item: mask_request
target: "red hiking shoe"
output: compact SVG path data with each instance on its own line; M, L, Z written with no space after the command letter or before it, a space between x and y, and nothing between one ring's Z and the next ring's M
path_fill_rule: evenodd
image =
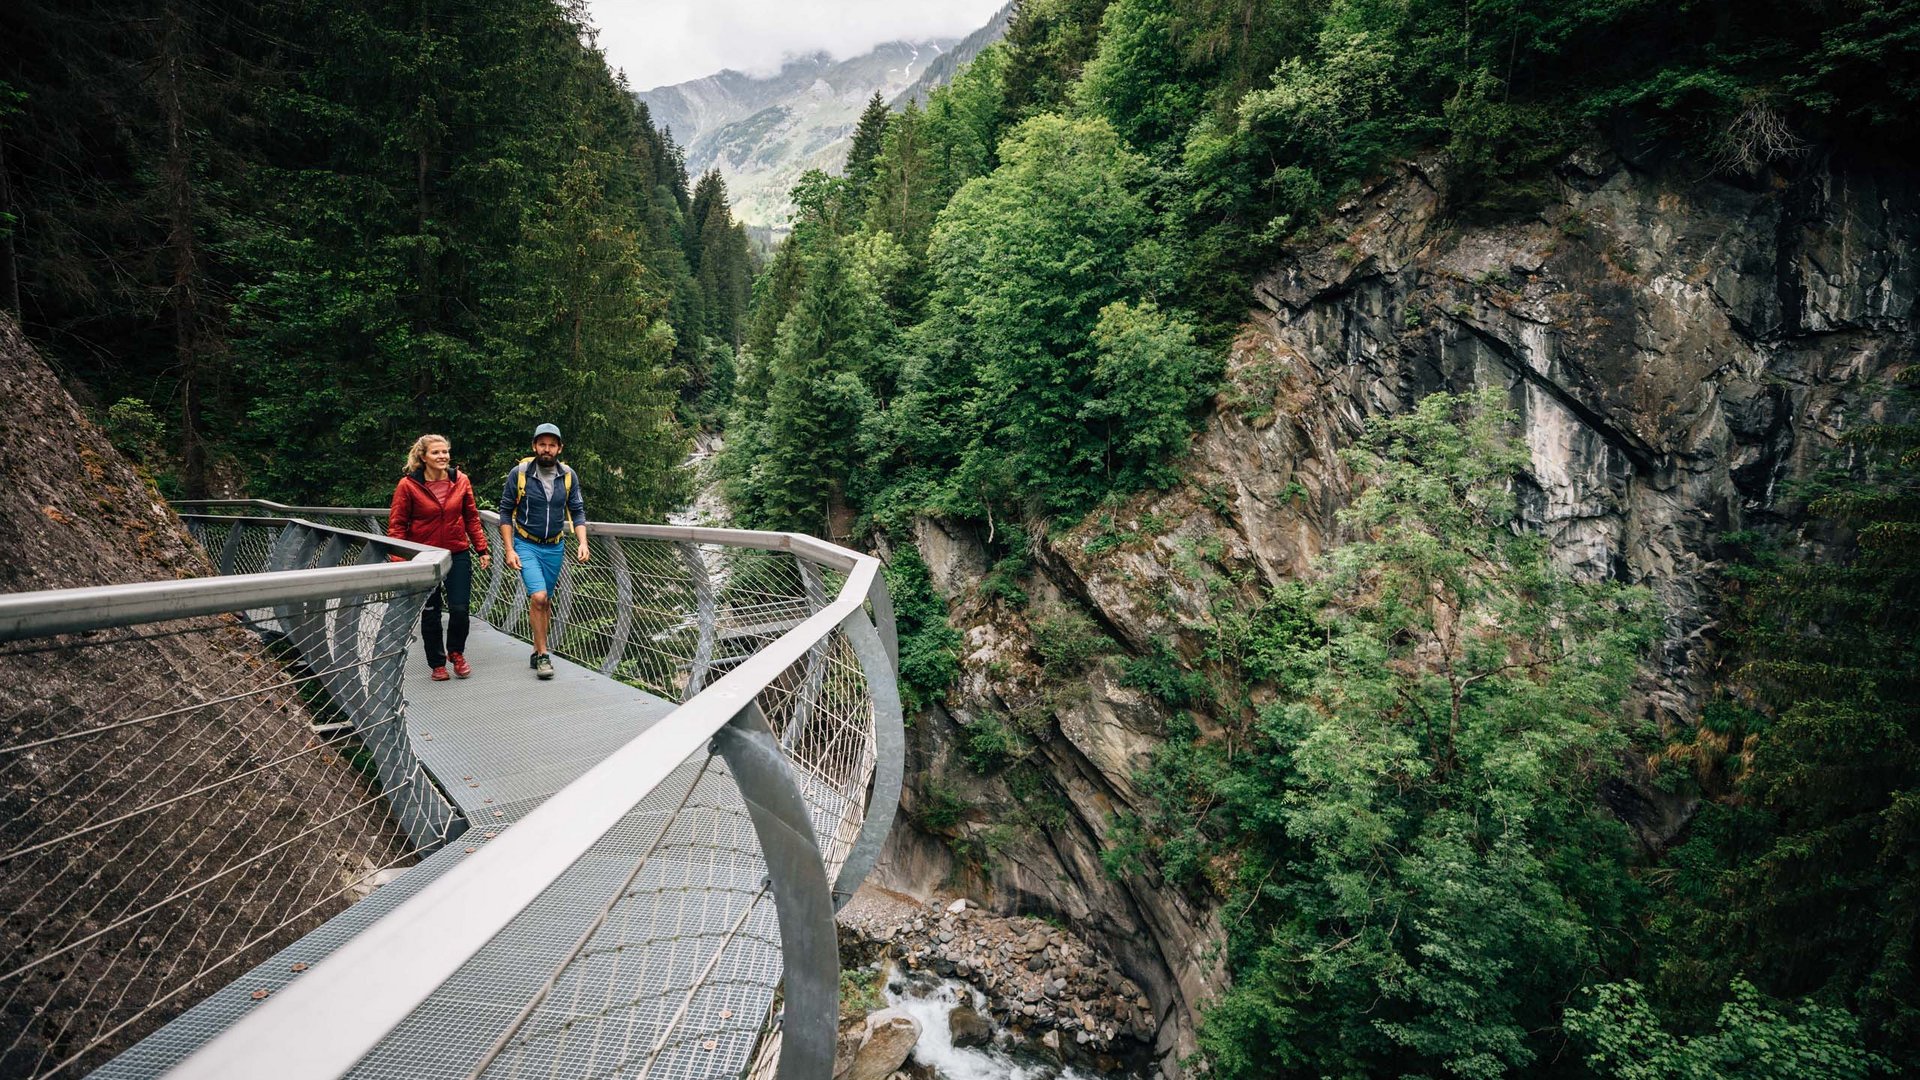
M450 652L447 657L454 676L463 679L468 678L472 672L472 667L462 653Z
M451 677L445 666L436 666L431 668L431 677L433 681L446 681Z

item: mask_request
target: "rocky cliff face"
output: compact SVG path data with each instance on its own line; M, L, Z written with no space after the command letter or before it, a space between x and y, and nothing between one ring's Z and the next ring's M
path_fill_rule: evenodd
M1432 164L1412 161L1342 208L1320 244L1275 267L1256 289L1257 305L1229 358L1227 382L1192 449L1183 484L1036 543L1027 607L1015 611L979 593L989 562L977 534L924 521L917 540L965 635L962 679L948 705L916 721L907 814L946 836L901 827L880 882L921 895L948 881L1000 911L1056 914L1108 951L1151 999L1166 1071L1190 1048L1197 1010L1222 984L1219 911L1144 874L1117 879L1101 870L1114 812L1141 808L1134 774L1163 735L1166 711L1146 694L1121 686L1110 662L1063 680L1034 653L1033 624L1057 601L1083 607L1108 634L1136 653L1169 646L1192 659L1217 603L1298 573L1341 538L1335 516L1354 486L1338 455L1374 416L1400 411L1430 391L1498 388L1521 418L1533 468L1520 482L1526 516L1571 570L1648 584L1663 604L1667 632L1642 681L1644 710L1668 732L1684 731L1711 681L1718 602L1712 573L1731 530L1767 529L1807 543L1793 481L1833 455L1837 436L1886 408L1877 384L1915 357L1914 298L1920 283L1920 186L1897 174L1804 162L1794 178L1705 179L1595 151L1576 155L1559 170L1556 195L1541 212L1496 226L1466 227L1445 217L1445 177ZM1630 760L1601 797L1655 846L1671 838L1693 809L1638 782L1640 766ZM1041 733L1022 768L984 777L958 759L967 728L1012 717Z

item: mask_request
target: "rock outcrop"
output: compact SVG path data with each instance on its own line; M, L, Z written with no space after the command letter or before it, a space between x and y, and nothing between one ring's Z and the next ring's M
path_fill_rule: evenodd
M38 1075L63 1060L82 1073L134 1044L209 991L243 974L413 863L405 840L352 763L316 738L307 704L273 650L234 616L216 616L0 643L0 722L14 751L0 758L0 851L19 854L41 840L54 846L0 867L0 969L17 973L0 1008L0 1076ZM0 562L0 593L184 579L213 573L207 559L160 494L84 415L7 315L0 315L0 434L10 458L0 522L9 557ZM83 808L104 827L74 829Z
M942 880L960 881L997 911L1055 915L1107 954L1149 997L1164 1070L1176 1073L1202 1004L1222 987L1219 912L1147 873L1108 874L1100 864L1116 813L1143 808L1134 774L1164 735L1165 709L1098 662L1085 672L1048 672L1034 649L1033 622L1054 603L1084 608L1099 629L1136 654L1167 648L1193 660L1215 603L1300 573L1340 538L1336 512L1354 493L1340 456L1374 416L1398 412L1431 391L1497 388L1521 418L1533 468L1520 481L1524 516L1571 571L1647 584L1662 603L1666 634L1640 686L1643 709L1668 734L1685 730L1711 682L1718 603L1714 576L1730 532L1757 528L1811 545L1794 481L1832 458L1840 435L1886 410L1881 383L1915 356L1914 298L1920 283L1920 185L1896 173L1805 162L1794 176L1705 179L1588 150L1560 168L1556 196L1536 214L1494 226L1468 227L1447 218L1444 174L1431 162L1409 162L1340 209L1320 244L1285 261L1258 283L1254 311L1229 356L1227 378L1174 490L1146 493L1063 534L1036 538L1026 609L1010 610L975 589L991 561L976 535L951 523L923 522L918 543L965 636L961 682L947 705L915 720L906 816L928 829L899 828L877 882L920 895ZM1684 825L1693 807L1653 789L1630 760L1602 799L1657 847ZM975 724L1011 721L1037 734L1018 769L984 776L959 760Z
M902 1010L888 1008L869 1013L853 1031L843 1032L840 1051L837 1055L833 1080L887 1080L905 1063L921 1033L920 1023Z
M959 980L980 993L986 1002L980 1011L963 1004L948 1017L954 1046L984 1046L994 1041L996 1031L1012 1043L1053 1049L1062 1057L1110 1076L1137 1059L1154 1041L1156 1027L1145 992L1077 934L1033 917L996 917L963 897L944 904L857 904L843 912L839 924L857 943L852 951L858 959L905 976Z

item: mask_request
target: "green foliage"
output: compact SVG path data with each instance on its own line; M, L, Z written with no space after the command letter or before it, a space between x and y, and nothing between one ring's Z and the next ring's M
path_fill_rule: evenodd
M1014 609L1025 608L1029 598L1020 583L1032 570L1031 541L1025 529L1018 526L1008 526L999 534L1008 552L996 561L981 579L977 589L981 596L997 600Z
M423 430L444 431L483 492L524 450L535 419L561 423L596 518L653 517L681 498L683 437L672 414L676 390L695 401L707 390L715 340L737 345L752 267L715 176L690 203L683 161L590 43L580 5L510 0L422 17L417 4L146 4L85 0L77 6L30 0L9 10L0 78L26 95L6 121L9 212L20 211L17 258L27 331L101 399L150 401L166 442L148 467L202 496L215 469L258 494L296 502L383 503L404 447Z
M163 421L144 400L126 396L110 406L102 420L102 426L109 442L118 450L140 466L164 498L178 498L183 496L181 478L171 466L171 459L165 449L167 435Z
M1024 759L1033 750L1030 741L1011 724L1001 717L991 714L983 714L972 721L965 729L962 757L974 771L984 774L997 773Z
M1091 339L1102 308L1117 298L1121 285L1111 268L1123 264L1146 225L1145 208L1129 185L1138 163L1104 123L1043 115L1025 123L1001 143L1001 168L964 186L942 213L930 247L936 327L943 347L966 357L974 386L955 422L965 437L946 500L956 509L978 511L997 503L1061 513L1080 510L1097 500L1112 469L1106 436L1091 436L1082 420L1098 355ZM909 392L934 393L938 388L908 383Z
M1892 422L1862 425L1846 438L1849 467L1820 479L1811 508L1844 551L1835 562L1798 562L1765 552L1730 575L1736 602L1732 630L1746 664L1739 670L1739 700L1709 706L1702 726L1746 739L1752 750L1737 792L1743 805L1712 818L1683 851L1654 985L1665 999L1686 1000L1740 972L1780 998L1818 993L1859 1015L1867 1043L1907 1071L1920 1066L1920 986L1912 957L1920 946L1920 621L1912 600L1920 583L1920 424ZM1910 417L1913 375L1893 398Z
M884 972L862 967L841 970L839 1015L843 1017L860 1016L886 1007Z
M1676 1035L1665 1029L1640 985L1631 981L1589 987L1586 995L1590 1006L1568 1010L1566 1021L1568 1031L1589 1047L1585 1061L1598 1075L1626 1080L1765 1080L1777 1077L1819 1077L1825 1080L1861 1080L1889 1069L1888 1062L1860 1046L1860 1022L1848 1012L1807 1002L1786 1006L1765 996L1744 978L1735 977L1730 985L1731 997L1721 1008L1712 1031L1692 1036Z
M109 441L117 449L138 462L145 462L158 456L160 443L164 434L164 425L146 402L136 397L125 397L116 402L107 410L103 426Z
M876 161L882 150L890 111L882 94L877 90L869 100L856 125L849 149L844 174L851 183L857 198L871 182L877 170Z
M1195 406L1205 399L1217 374L1209 354L1195 343L1192 326L1165 316L1151 302L1135 306L1118 301L1102 309L1091 336L1097 357L1086 401L1079 409L1079 418L1104 438L1099 457L1114 490L1125 491L1151 483L1166 487L1179 475L1168 459L1185 446Z
M607 172L615 166L607 155L582 151L567 167L551 203L527 219L512 263L519 289L501 304L493 354L482 367L502 386L519 380L542 389L538 396L517 398L506 417L510 428L528 431L544 420L557 423L568 436L567 461L576 469L598 517L614 521L658 519L684 499L688 484L678 467L687 449L673 414L675 399L666 375L674 339L661 302L646 290L640 237L607 202Z
M888 331L874 256L884 262L884 248L856 248L840 235L849 193L848 182L812 172L796 190L798 226L814 239L811 249L786 248L774 271L791 276L793 301L768 342L763 395L746 396L728 429L734 435L720 461L731 506L742 522L757 527L822 532L846 482L862 416L870 411L873 353Z
M1285 1072L1496 1076L1530 1068L1549 1056L1556 1006L1596 966L1618 961L1633 896L1624 830L1595 806L1590 791L1625 746L1623 696L1654 627L1646 595L1614 584L1573 580L1552 568L1540 538L1514 531L1510 477L1525 460L1496 401L1432 395L1408 414L1378 422L1349 462L1368 485L1342 519L1359 539L1332 553L1315 577L1277 591L1265 607L1222 634L1221 649L1278 692L1236 750L1182 725L1138 781L1164 805L1146 846L1171 881L1225 890L1234 986L1207 1014L1201 1045L1216 1075L1245 1078Z
M1022 0L1008 27L1005 39L1010 53L1005 76L1007 105L1013 114L1021 118L1064 106L1071 96L1073 82L1098 48L1102 16L1110 0Z
M1109 822L1109 832L1100 851L1100 859L1103 872L1112 880L1119 881L1143 875L1148 871L1149 839L1138 816L1123 812L1114 814Z
M885 572L899 644L899 679L903 707L910 716L944 699L959 672L958 651L962 637L948 622L946 606L933 587L927 567L916 546L901 545Z
M1145 690L1164 703L1175 708L1183 708L1206 702L1211 698L1211 687L1203 673L1187 669L1166 639L1156 639L1147 655L1122 659L1122 685Z
M965 818L969 805L957 790L935 778L925 786L925 801L917 817L917 823L928 832L939 834L945 833L954 828Z
M1115 645L1099 628L1092 618L1076 608L1057 605L1036 613L1031 620L1032 643L1048 674L1062 679L1071 678L1097 657L1114 651Z
M1029 598L1020 581L1031 569L1030 563L1023 555L1009 555L998 560L981 579L978 586L979 594L985 598L997 600L1011 608L1018 609L1025 607Z
M1168 0L1113 0L1103 14L1097 48L1073 90L1082 110L1105 119L1131 147L1143 150L1160 147L1184 132L1197 116L1206 84L1189 78L1174 31L1183 6Z

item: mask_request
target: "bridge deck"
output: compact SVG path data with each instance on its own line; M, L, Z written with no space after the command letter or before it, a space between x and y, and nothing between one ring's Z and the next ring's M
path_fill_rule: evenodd
M410 652L405 685L414 750L471 824L516 819L673 710L674 704L555 656L555 679L538 681L529 667L530 645L475 619L467 655L476 672L471 679L433 683L421 649L416 646Z
M739 1076L782 971L774 906L740 794L717 757L687 762L380 1044L350 1075L373 1078L459 1078L471 1076L480 1058L544 986L552 985L545 1003L523 1024L488 1076ZM408 725L419 758L466 816L468 831L246 976L228 985L94 1074L111 1079L156 1076L245 1014L258 990L272 991L296 979L295 964L313 965L671 710L673 704L555 656L556 678L542 683L529 671L527 644L475 620L467 654L476 671L472 679L433 683L415 644L407 673ZM564 962L601 915L608 916L571 965Z

